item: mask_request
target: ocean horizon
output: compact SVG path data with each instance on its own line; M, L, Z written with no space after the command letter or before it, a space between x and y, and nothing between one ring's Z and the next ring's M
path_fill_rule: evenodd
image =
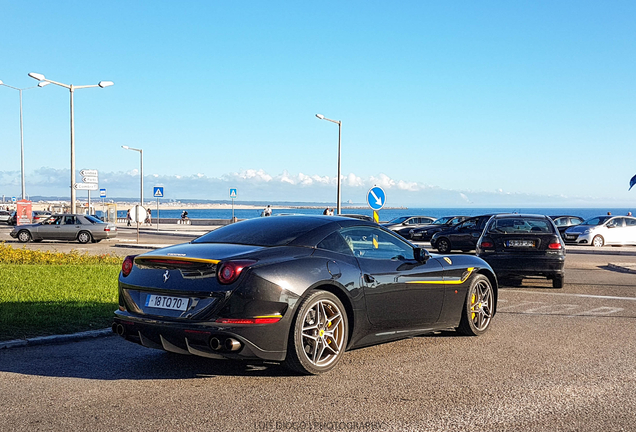
M532 208L514 207L506 208L502 207L482 208L446 208L423 207L419 208L395 208L383 209L378 212L381 221L388 221L403 216L428 216L436 218L447 216L461 215L466 216L475 216L492 213L522 213L539 214L551 216L564 215L580 216L584 219L607 214L609 212L613 215L625 215L636 210L629 208ZM232 209L188 209L188 217L192 219L232 219ZM322 215L324 208L289 208L281 209L273 208L273 215L291 214L314 215ZM184 209L160 209L157 214L157 207L147 206L152 212L153 219L158 218L174 219L180 217ZM249 219L259 217L263 209L234 209L234 216L240 219ZM370 208L341 208L341 214L356 214L372 216L373 212ZM117 211L117 218L126 218L126 209Z

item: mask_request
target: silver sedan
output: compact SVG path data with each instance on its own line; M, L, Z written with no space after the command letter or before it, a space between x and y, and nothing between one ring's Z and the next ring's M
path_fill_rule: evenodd
M58 214L52 216L41 223L26 225L18 225L10 232L11 237L16 238L23 243L31 241L38 242L44 240L77 241L81 243L98 242L104 239L113 238L117 236L117 226L111 223L106 223L91 215L75 214Z

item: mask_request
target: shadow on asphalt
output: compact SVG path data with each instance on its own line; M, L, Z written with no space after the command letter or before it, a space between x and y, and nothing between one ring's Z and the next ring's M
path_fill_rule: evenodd
M202 357L175 354L143 347L127 342L116 336L107 337L57 345L38 346L0 350L0 371L25 375L56 377L67 377L96 380L150 380L206 378L216 376L259 376L263 377L300 376L278 364L207 359Z

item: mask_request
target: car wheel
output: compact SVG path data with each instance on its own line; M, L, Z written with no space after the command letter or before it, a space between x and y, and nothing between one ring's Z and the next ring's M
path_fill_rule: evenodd
M78 240L80 244L85 244L91 241L92 239L92 237L90 233L86 231L81 231L78 235L77 241Z
M287 354L285 365L295 371L305 374L319 374L329 371L338 363L346 348L348 333L348 325L346 312L344 307L338 298L330 292L313 290L309 295L299 306L290 331Z
M554 288L563 288L564 280L564 276L560 275L561 276L555 276L552 281L553 287Z
M484 333L488 328L494 312L494 291L491 283L489 279L482 275L476 275L472 281L466 297L461 318L459 327L457 328L458 332L465 335L476 336Z
M19 232L17 237L20 242L22 243L26 243L30 241L31 241L32 237L30 233L28 231L24 230L23 230Z
M437 242L436 249L441 253L447 253L451 251L451 246L450 241L446 238L440 238Z
M602 236L598 235L594 237L592 241L592 245L595 247L600 247L604 246L604 240Z

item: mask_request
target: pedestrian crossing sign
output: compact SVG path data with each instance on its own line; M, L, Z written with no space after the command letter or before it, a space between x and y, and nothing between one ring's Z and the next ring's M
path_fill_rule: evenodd
M157 198L165 197L164 196L164 188L162 187L154 187L153 190L153 196Z
M230 194L230 198L237 198L238 194L237 193L237 189L233 188L228 191L230 191L229 196Z

